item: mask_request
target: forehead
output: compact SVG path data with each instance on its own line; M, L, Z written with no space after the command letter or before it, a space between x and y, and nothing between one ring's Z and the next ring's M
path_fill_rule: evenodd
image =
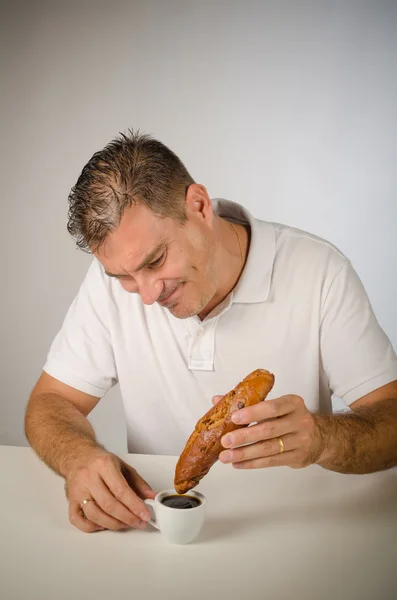
M166 242L175 235L176 223L173 219L158 216L145 206L141 204L137 204L125 210L119 225L113 231L109 233L105 241L98 251L93 254L106 266L115 262L128 263L138 263L142 260L162 242Z

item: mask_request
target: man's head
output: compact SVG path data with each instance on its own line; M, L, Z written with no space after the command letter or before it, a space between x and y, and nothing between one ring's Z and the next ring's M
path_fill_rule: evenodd
M205 188L195 183L178 157L162 143L139 133L131 132L116 139L94 155L84 168L69 197L69 213L68 230L75 238L79 247L94 254L102 264L108 275L117 277L125 291L140 294L143 302L149 304L156 301L169 309L176 317L184 318L200 313L214 297L217 291L219 275L216 260L217 235L211 203Z

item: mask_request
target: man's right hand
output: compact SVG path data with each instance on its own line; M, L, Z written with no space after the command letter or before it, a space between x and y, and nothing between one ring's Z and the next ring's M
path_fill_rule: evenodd
M86 459L80 459L77 465L70 469L67 475L65 488L69 503L69 519L72 524L84 532L89 533L106 529L115 530L125 529L129 527L144 529L151 516L148 507L142 499L153 499L156 495L147 482L142 479L135 469L115 455L99 448L98 451L88 454ZM81 506L82 500L90 500Z

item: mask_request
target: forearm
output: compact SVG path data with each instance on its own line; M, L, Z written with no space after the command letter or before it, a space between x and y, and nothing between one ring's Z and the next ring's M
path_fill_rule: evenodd
M74 406L68 401L57 394L49 393L43 393L31 398L25 415L25 434L32 447L41 459L55 472L65 477L68 473L78 462L80 458L88 453L97 451L102 448L96 439L95 433L87 418Z
M375 403L370 406L360 408L352 412L332 415L315 415L322 439L323 447L318 463L325 468L342 473L360 474L373 472L386 469L397 465L397 399L386 399Z

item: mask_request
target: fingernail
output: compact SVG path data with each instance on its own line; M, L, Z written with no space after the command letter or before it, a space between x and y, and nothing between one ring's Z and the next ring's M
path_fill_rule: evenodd
M143 521L148 522L150 519L150 517L146 512L142 511L139 515L139 516Z
M239 412L240 411L237 411L233 413L231 418L234 423L238 423L241 422L242 418Z
M147 523L143 521L139 521L136 525L137 528L141 529L145 529L147 524Z
M225 447L230 447L232 444L232 436L228 435L225 435L222 439L222 445Z

